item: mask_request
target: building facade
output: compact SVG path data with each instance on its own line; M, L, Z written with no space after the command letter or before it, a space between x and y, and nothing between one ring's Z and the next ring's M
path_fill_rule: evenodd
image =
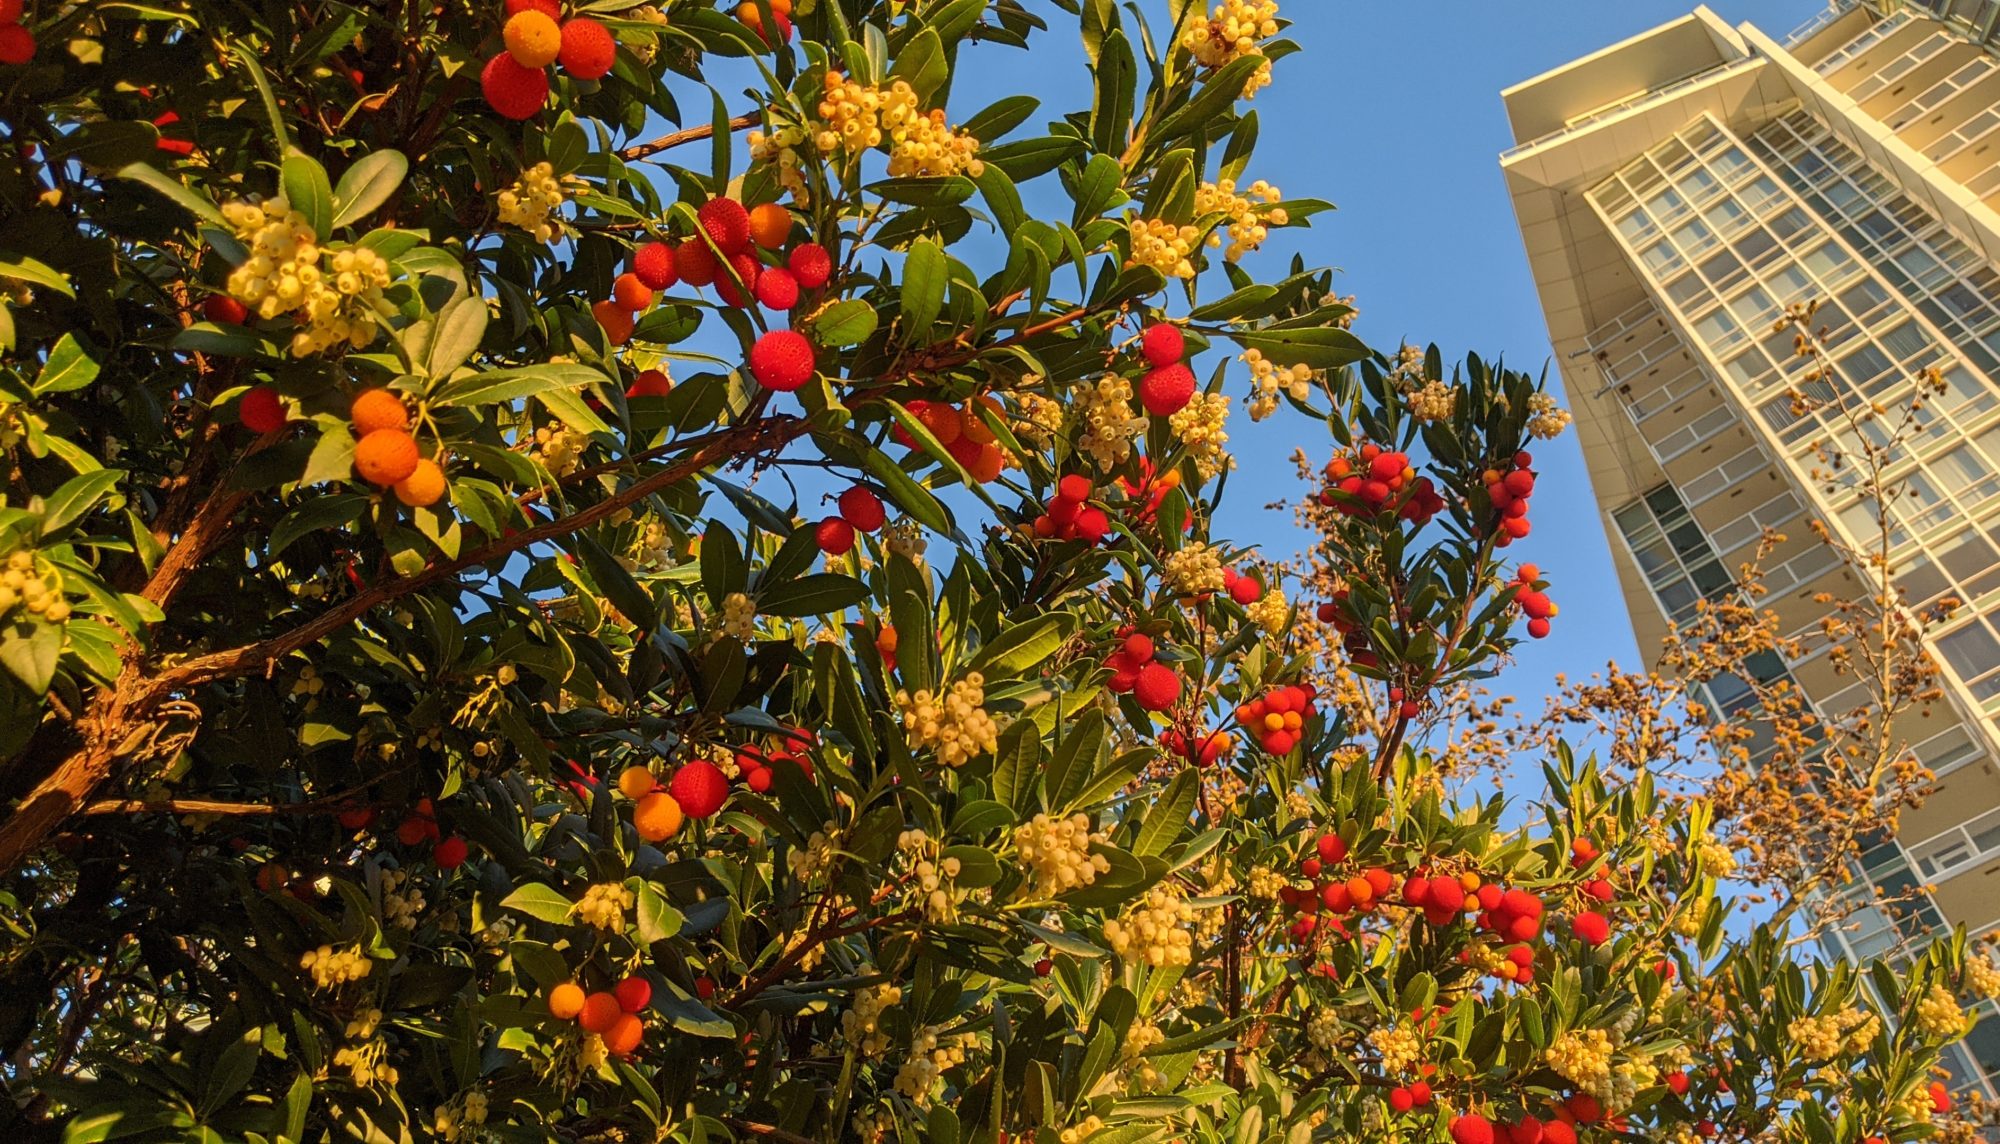
M2000 0L1842 1L1780 42L1750 25L1731 26L1705 8L1503 92L1516 141L1501 159L1636 635L1648 653L1699 601L1737 592L1737 572L1768 527L1788 537L1763 563L1765 602L1808 647L1805 655L1758 666L1766 681L1787 677L1822 711L1849 711L1867 694L1811 640L1827 610L1816 598L1866 596L1870 583L1807 526L1822 520L1851 546L1883 536L1871 499L1846 482L1814 479L1818 448L1880 429L1841 417L1842 404L1906 407L1924 375L1943 383L1893 462L1889 530L1896 581L1918 608L1949 596L1963 602L1933 640L1948 702L1895 728L1939 778L1936 794L1863 855L1851 892L1861 908L1823 943L1837 956L1880 956L1937 923L1964 924L1975 936L2000 929ZM1983 1022L1953 1063L1962 1083L2000 1096L2000 1021ZM1819 376L1779 325L1789 305L1813 301L1833 370ZM1747 684L1728 680L1710 689L1713 708L1734 714L1755 703ZM1878 891L1912 903L1898 912L1866 906Z

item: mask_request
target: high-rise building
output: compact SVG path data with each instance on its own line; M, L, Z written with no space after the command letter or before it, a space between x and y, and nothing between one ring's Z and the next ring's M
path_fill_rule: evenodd
M1737 571L1768 527L1788 538L1764 563L1765 601L1812 650L1789 663L1770 656L1757 674L1788 678L1823 711L1849 711L1867 694L1810 639L1828 608L1817 599L1866 597L1869 580L1807 526L1824 520L1851 544L1883 534L1867 497L1813 478L1816 445L1852 439L1841 404L1907 406L1921 375L1943 379L1944 391L1922 407L1922 428L1894 455L1890 531L1896 580L1918 608L1949 596L1964 602L1932 640L1948 702L1895 728L1939 778L1933 797L1863 855L1850 892L1860 904L1847 926L1821 939L1835 955L1884 955L1938 922L1964 924L1976 937L2000 927L2000 101L2000 0L1844 0L1780 42L1751 25L1731 26L1706 8L1527 81L1503 93L1516 143L1501 160L1637 637L1649 654L1698 601L1737 591ZM2000 1094L2000 1021L1985 1021L1953 1063L1963 1083ZM1788 306L1814 300L1833 369L1821 377L1780 324ZM1714 710L1747 714L1750 687L1732 679L1711 689ZM1878 892L1909 902L1901 912L1868 906Z

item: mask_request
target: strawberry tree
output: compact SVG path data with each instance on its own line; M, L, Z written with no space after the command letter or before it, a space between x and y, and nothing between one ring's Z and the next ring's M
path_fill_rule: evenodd
M1412 728L1433 696L1494 670L1517 636L1549 634L1559 570L1508 562L1530 531L1534 444L1568 419L1527 375L1360 344L1327 270L1269 265L1259 246L1327 207L1256 181L1254 95L1296 50L1272 1L790 0L240 6L168 0L1 8L0 109L15 159L3 182L0 547L0 1016L7 1139L997 1141L1923 1139L1947 1124L1953 1097L1934 1065L1996 975L1957 938L1874 967L1811 964L1769 926L1726 925L1729 855L1694 811L1561 752L1536 791L1455 790ZM1230 410L1286 425L1325 468L1312 493L1338 583L1304 583L1229 538ZM1011 62L1080 33L1091 104L1053 113L1025 92L973 107L952 80L972 52ZM1340 638L1305 640L1302 609Z

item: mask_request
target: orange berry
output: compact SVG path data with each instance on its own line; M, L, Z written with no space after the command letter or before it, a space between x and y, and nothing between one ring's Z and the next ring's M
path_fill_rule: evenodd
M670 838L678 832L684 822L684 814L678 801L666 791L653 791L640 798L634 812L633 821L635 830L643 841L659 842Z
M1458 880L1461 887L1465 892L1470 893L1477 891L1482 883L1480 878L1472 872L1465 872L1460 875Z
M392 391L382 388L371 388L357 395L350 408L350 418L356 437L362 437L381 429L407 430L409 423L408 412L401 398Z
M573 982L563 982L549 991L547 1005L551 1015L563 1020L570 1020L576 1018L586 1005L586 996L583 990Z
M653 291L643 283L635 273L627 272L618 276L613 284L612 293L613 300L622 308L630 312L642 311L652 303Z
M615 301L607 299L592 304L592 314L603 328L612 345L623 345L630 337L634 327L632 316Z
M555 61L560 51L562 40L560 28L556 21L541 11L524 10L510 17L503 26L503 40L508 51L515 61L524 67L534 69L544 68Z
M393 486L410 477L416 470L421 459L415 439L402 429L384 428L372 431L363 436L356 445L353 462L356 471L362 479L379 487Z
M607 992L590 993L582 1004L579 1015L580 1024L586 1032L604 1035L625 1015L614 994Z
M896 630L891 626L884 625L880 630L875 642L878 651L884 654L893 654L898 649L899 639Z
M436 462L429 459L419 459L412 473L394 486L395 495L405 505L411 507L426 507L435 504L444 497L447 487L446 477L442 469Z
M974 480L983 484L997 480L1004 468L1005 455L1001 447L993 443L978 446L978 451L971 463L966 466Z
M636 800L653 791L657 785L657 780L650 768L638 764L624 769L619 776L617 783L619 789L626 797Z
M763 203L749 210L750 231L752 239L760 246L769 249L777 249L783 246L792 229L792 217L787 209L776 203ZM774 4L774 13L778 10Z
M979 411L983 405L995 405L990 397L982 396L969 400L963 408L961 415L961 431L964 438L982 446L994 444L998 439Z
M643 1024L637 1015L628 1013L621 1015L608 1031L602 1035L607 1050L615 1055L624 1056L631 1054L638 1048L643 1038Z

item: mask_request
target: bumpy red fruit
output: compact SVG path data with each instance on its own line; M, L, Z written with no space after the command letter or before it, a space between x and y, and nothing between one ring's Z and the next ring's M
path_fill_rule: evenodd
M711 817L720 809L728 794L728 782L722 771L714 763L704 759L696 759L682 766L674 775L668 785L668 791L688 818L703 819Z
M653 290L664 290L674 285L678 281L673 247L665 242L654 241L640 247L633 256L631 270L645 286Z
M762 267L752 255L739 253L728 255L728 269L719 269L714 285L718 297L727 304L740 307L748 305L761 277Z
M751 242L750 218L747 209L738 201L723 196L709 200L698 209L697 216L707 234L725 254L735 254L748 252Z
M810 342L802 335L792 330L774 330L763 334L752 347L749 363L753 377L766 388L781 392L792 392L804 385L814 374L814 352Z
M648 369L640 373L628 388L627 398L648 397L664 397L672 391L672 380L662 371L655 369Z
M1182 332L1178 327L1164 323L1158 323L1148 327L1142 334L1141 353L1152 366L1161 367L1180 363L1185 355L1185 344Z
M683 240L674 250L674 267L679 279L692 287L708 286L715 282L719 269L719 263L713 252L700 237Z
M24 65L33 58L37 45L36 39L29 30L16 23L0 25L0 63L12 66Z
M1133 696L1140 706L1149 711L1166 711L1179 699L1182 686L1180 677L1172 668L1160 663L1148 663L1139 670L1133 689Z
M1494 1144L1495 1137L1492 1123L1482 1116L1475 1114L1464 1114L1454 1119L1449 1126L1449 1132L1454 1144Z
M262 435L278 431L284 427L288 421L282 400L273 388L263 385L257 385L245 392L239 404L239 417L243 425L252 432Z
M463 864L468 854L468 846L464 839L454 836L442 840L434 847L433 860L441 870L454 870Z
M790 271L782 268L766 268L757 276L755 290L759 303L766 308L777 311L787 311L797 304L800 291L797 279Z
M841 556L852 550L856 540L856 529L842 518L836 516L823 519L815 528L815 541L820 550L828 555Z
M561 18L560 7L557 0L504 0L504 10L508 18L523 11L538 11L559 22Z
M550 89L546 71L524 67L503 51L488 61L481 73L482 94L494 111L508 119L523 120L537 114L546 100Z
M249 316L247 309L242 303L227 295L218 294L210 297L203 303L203 316L210 321L225 324L241 324L247 321Z
M1151 370L1141 378L1139 394L1146 411L1155 416L1169 416L1186 406L1195 392L1196 380L1192 371L1184 364L1176 362Z
M1577 938L1592 946L1602 945L1609 938L1610 930L1608 919L1603 915L1594 911L1586 911L1576 916L1572 924L1572 930Z
M818 289L826 284L832 272L832 262L829 252L821 245L814 243L804 243L794 249L790 254L787 261L788 268L797 279L800 286L809 290Z
M627 977L620 981L614 988L613 992L622 1010L627 1013L635 1013L647 1007L650 1002L652 991L650 983L641 977Z
M600 79L611 71L616 59L616 40L605 26L592 19L579 17L566 21L561 28L562 41L558 61L565 72L573 78L588 81Z
M882 527L886 520L886 512L880 499L870 489L860 486L854 486L843 492L837 500L840 517L859 531L873 532Z

